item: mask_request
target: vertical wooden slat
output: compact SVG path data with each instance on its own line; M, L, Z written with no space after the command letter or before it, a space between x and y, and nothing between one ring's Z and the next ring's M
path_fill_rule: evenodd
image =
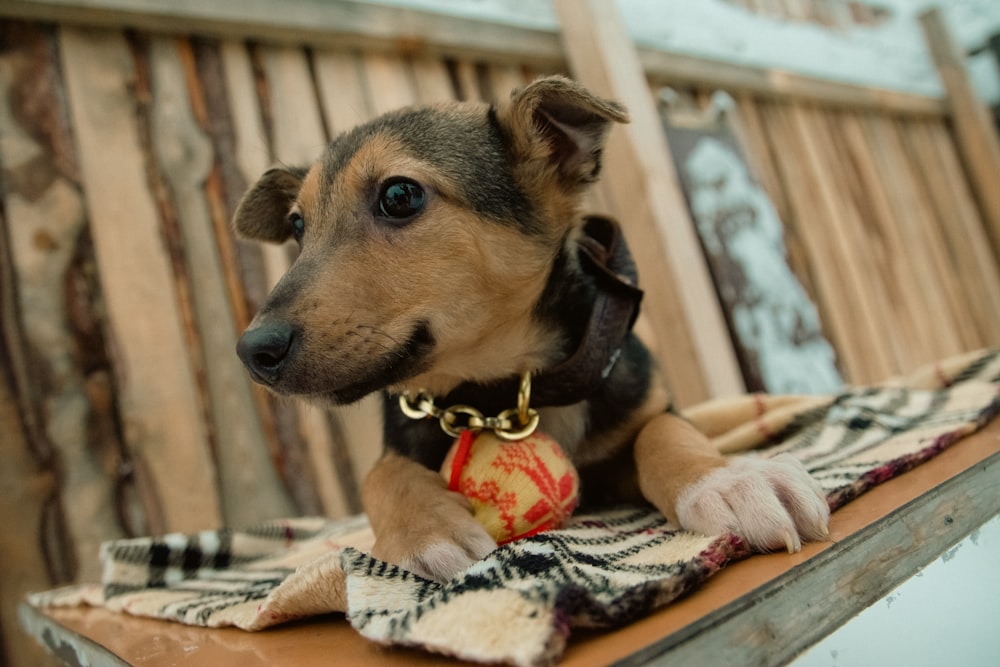
M0 589L0 662L7 665L26 665L49 667L63 663L46 654L41 647L26 637L18 622L17 609L28 592L47 589L55 583L46 573L40 526L44 507L55 491L56 483L53 471L39 469L38 462L30 454L7 372L0 372L0 452L4 464L0 466L0 483L5 491L0 496L0 511L5 518L5 529L0 536L0 565L3 569L3 585ZM6 368L9 361L0 345L0 368ZM0 308L5 306L4 300L9 294L0 294ZM4 250L0 240L0 253Z
M859 351L852 320L853 307L843 290L842 266L831 252L828 240L829 228L834 223L821 198L820 187L805 147L799 136L799 130L790 104L772 105L764 117L765 125L771 144L776 147L772 154L778 156L778 172L788 196L791 215L787 223L794 226L804 248L814 275L821 318L826 323L848 381L857 381L865 366L865 361Z
M66 126L55 53L49 42L49 35L24 24L5 27L13 35L0 59L0 99L5 101L0 114L0 162L4 166L2 195L3 227L0 243L0 263L4 264L3 331L0 335L9 357L3 367L16 388L23 420L31 423L25 433L39 466L36 476L48 477L59 469L59 489L52 488L50 520L54 522L47 532L62 535L61 543L53 544L41 538L38 545L51 552L60 547L65 553L48 553L55 575L95 577L100 569L93 557L102 541L123 534L115 515L115 503L99 443L88 441L88 426L94 418L68 305L78 304L70 277L82 239L86 237L83 199L77 187L71 134ZM14 522L41 521L40 512L7 516ZM40 526L24 527L27 534L37 534ZM72 501L60 503L59 493ZM24 452L10 452L17 460ZM17 486L6 486L17 495Z
M191 281L195 287L193 298L199 336L205 359L205 368L224 516L227 525L244 525L265 519L291 515L292 506L274 473L247 375L235 354L236 327L228 297L204 187L212 165L212 147L198 126L192 113L181 56L191 57L189 43L168 38L154 38L150 43L150 66L153 95L153 147L174 199Z
M780 149L770 144L764 125L764 116L769 108L767 103L747 95L737 96L737 109L732 112L739 137L754 175L759 181L773 203L784 225L785 241L789 264L814 303L816 303L816 289L811 269L805 256L805 252L796 226L788 223L791 217L790 207L787 194L778 175L776 165L777 159L772 151Z
M971 311L968 315L975 321L979 332L981 345L992 346L1000 344L1000 266L997 255L990 251L990 239L975 201L950 134L941 123L927 122L920 123L913 140L920 155L918 164L934 164L939 167L934 170L920 170L928 191L932 193L937 210L937 222L941 227L952 253L955 269L969 298Z
M462 100L469 101L483 101L482 91L480 90L479 79L475 63L468 60L462 59L457 62L455 66L455 71L460 95Z
M515 65L495 65L488 68L488 76L493 96L493 101L505 100L509 98L514 89L525 87L526 82L523 70L519 67Z
M831 216L830 225L827 230L831 249L842 265L844 282L840 287L846 294L851 306L851 326L855 328L859 349L866 359L865 375L859 381L872 382L895 374L901 370L895 363L891 340L887 337L891 329L887 316L887 301L878 281L872 239L850 194L846 180L856 176L837 155L837 140L828 123L828 115L816 109L796 105L793 109L793 118L812 170L819 186L819 207L825 208Z
M920 21L931 53L946 91L955 131L971 182L989 226L994 246L994 252L1000 256L1000 189L997 185L1000 174L1000 139L993 121L984 104L978 97L964 64L964 55L952 38L940 9L932 9L920 15Z
M22 632L16 611L27 593L67 581L82 558L111 520L109 492L78 428L88 415L80 406L82 383L72 359L64 313L66 254L72 252L83 224L81 197L61 171L73 172L72 152L61 166L56 146L70 139L60 114L57 68L47 33L13 22L0 28L0 39L6 47L0 55L0 174L0 424L0 513L5 519L0 542L0 664L53 666L57 662ZM69 481L77 491L80 481L87 480L86 506L59 513L61 488L57 459L68 443L71 460L84 466ZM45 538L52 528L59 537L71 536L64 544ZM17 235L27 242L17 249L12 242ZM55 526L46 525L48 520L66 517ZM101 503L93 503L95 491L104 496ZM80 519L93 521L95 526L77 525ZM67 443L51 431L74 438ZM91 565L84 563L83 574L93 573Z
M555 5L561 24L565 49L576 77L597 94L616 99L630 107L632 122L612 134L605 151L604 178L615 191L615 198L647 292L644 308L660 340L666 342L664 351L670 350L661 360L670 388L681 405L745 390L720 307L674 171L668 157L662 130L634 47L611 0L556 0ZM662 271L664 257L667 265L666 276Z
M258 53L271 94L271 115L273 122L274 157L283 164L309 166L322 155L327 141L308 60L302 51L291 48L261 47ZM297 403L299 424L306 441L324 510L328 516L341 516L355 512L360 508L360 496L341 426L335 414L316 406ZM290 262L272 264L273 279L277 280L290 267Z
M928 189L922 186L920 174L923 170L907 150L906 143L907 127L897 119L892 122L895 153L900 164L899 171L905 174L911 206L915 214L910 219L917 225L915 245L921 248L927 260L925 267L930 269L930 274L938 276L937 293L931 301L938 317L942 315L952 318L948 325L938 329L942 334L937 359L980 347L974 321L971 316L972 305L961 286L956 268L950 258L948 246L935 219L935 212Z
M866 211L867 226L880 241L874 250L881 271L882 288L887 294L892 324L893 353L897 364L903 368L913 368L926 359L927 354L933 349L933 331L925 325L930 314L925 296L920 289L920 280L914 273L914 265L908 254L899 250L907 246L899 229L900 223L886 186L886 174L880 171L879 158L881 154L866 134L862 119L848 114L841 122L841 139L850 156L866 198L861 204Z
M250 55L245 44L227 41L220 44L220 56L231 118L233 136L233 155L226 158L233 160L245 183L250 183L264 172L272 161L269 144ZM271 395L264 388L255 387L258 400L271 411L274 437L273 450L278 468L300 511L311 514L324 512L318 475L299 427L299 410L295 405ZM288 265L288 248L278 245L243 242L245 252L255 251L260 253L263 276L255 275L247 276L259 284L259 296L254 305L259 307L268 290L276 283Z
M205 426L197 399L198 391L185 343L171 269L162 244L157 211L144 179L146 171L129 86L135 74L128 46L119 32L61 28L62 57L73 124L76 130L84 185L96 256L99 262L110 331L114 339L119 402L125 438L138 464L151 474L151 494L157 505L150 514L162 516L162 525L150 525L151 530L197 530L222 523Z
M365 77L368 84L373 115L379 115L414 103L418 100L412 79L408 74L405 65L399 58L385 54L365 54L364 59L364 65Z
M317 89L321 110L325 117L327 126L333 134L347 131L371 118L360 58L354 53L317 51L313 57ZM380 396L374 395L338 410L342 433L356 480L362 480L372 468L383 451L381 400Z
M441 59L430 57L421 57L413 60L411 64L413 77L417 94L417 101L422 104L450 101L455 99L455 94L447 67Z
M356 53L337 51L316 51L313 56L317 90L322 110L328 127L333 135L347 131L371 118L365 80L363 76L361 59Z
M926 218L929 212L925 210L922 189L915 183L895 127L890 119L876 116L870 120L866 134L878 171L876 175L885 185L890 204L895 214L895 225L899 234L898 245L893 248L898 261L905 262L909 268L912 284L917 290L914 298L923 308L919 319L924 322L936 322L934 327L925 327L930 338L928 345L916 362L923 363L963 349L956 331L956 316L953 311L957 306L949 296L952 275L936 262L935 250L925 235Z

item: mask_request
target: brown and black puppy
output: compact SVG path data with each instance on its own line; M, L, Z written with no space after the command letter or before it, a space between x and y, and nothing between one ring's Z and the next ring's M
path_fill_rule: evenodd
M311 168L269 170L246 194L235 216L235 228L245 237L277 243L294 236L302 251L243 336L237 350L254 379L276 392L329 403L349 403L377 391L385 392L385 454L364 483L364 502L376 536L374 555L434 579L448 579L497 546L472 516L465 498L448 491L438 469L452 441L433 420L412 420L399 411L398 394L422 391L440 406L470 404L490 416L515 405L516 378L527 371L541 378L571 358L599 370L569 375L577 386L557 387L540 403L541 427L561 444L580 472L585 505L648 501L686 529L712 534L732 529L758 549L799 548L802 541L826 537L829 513L821 492L805 471L794 462L723 458L695 428L673 413L647 349L625 324L610 345L602 331L615 328L595 305L609 288L591 256L607 250L629 263L624 245L612 240L595 250L587 225L605 229L580 215L581 194L598 177L603 142L613 122L627 122L627 112L618 104L598 98L567 78L540 78L499 105L460 103L410 108L384 115L335 139Z

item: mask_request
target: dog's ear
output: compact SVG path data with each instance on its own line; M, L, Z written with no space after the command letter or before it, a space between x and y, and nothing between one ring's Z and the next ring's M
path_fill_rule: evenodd
M561 76L552 76L536 80L525 88L514 91L509 101L497 107L497 120L510 136L514 153L519 160L533 162L540 161L553 167L563 184L571 187L583 185L597 180L601 165L601 152L612 122L628 123L629 119L626 109L618 103L597 97L576 82Z
M289 211L297 196L308 170L304 168L275 167L265 172L257 182L245 193L239 204L233 219L234 228L240 236L254 240L281 243L288 239L293 232L288 219Z

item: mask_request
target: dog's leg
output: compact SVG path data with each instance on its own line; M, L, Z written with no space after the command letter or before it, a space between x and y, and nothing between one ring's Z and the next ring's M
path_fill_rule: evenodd
M785 548L790 552L800 550L802 541L828 539L829 509L820 487L797 461L789 457L778 457L773 459L727 458L716 452L706 437L688 422L674 415L662 414L653 419L640 433L634 447L640 486L645 497L671 520L685 529L710 535L732 532L743 536L755 550L767 551Z
M481 525L474 519L469 501L461 494L449 491L441 475L403 456L389 452L379 461L366 478L363 490L363 501L376 538L372 555L431 579L447 581L494 550L497 545Z

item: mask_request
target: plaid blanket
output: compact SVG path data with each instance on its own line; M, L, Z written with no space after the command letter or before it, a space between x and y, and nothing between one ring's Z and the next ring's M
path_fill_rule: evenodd
M559 658L572 628L609 628L625 624L692 591L727 563L750 555L744 541L733 535L704 536L682 532L648 508L622 508L600 514L575 516L565 528L507 544L446 585L429 581L366 554L373 540L364 516L335 522L317 517L265 522L239 531L228 529L116 541L103 545L104 583L65 588L30 596L34 605L101 605L117 611L210 627L234 626L253 631L314 614L343 612L358 632L377 642L418 647L475 661L530 665L550 664ZM825 489L834 510L873 486L914 467L988 422L1000 409L1000 350L967 355L928 367L907 378L826 397L751 395L704 404L686 414L724 450L763 458L786 452L800 459Z

